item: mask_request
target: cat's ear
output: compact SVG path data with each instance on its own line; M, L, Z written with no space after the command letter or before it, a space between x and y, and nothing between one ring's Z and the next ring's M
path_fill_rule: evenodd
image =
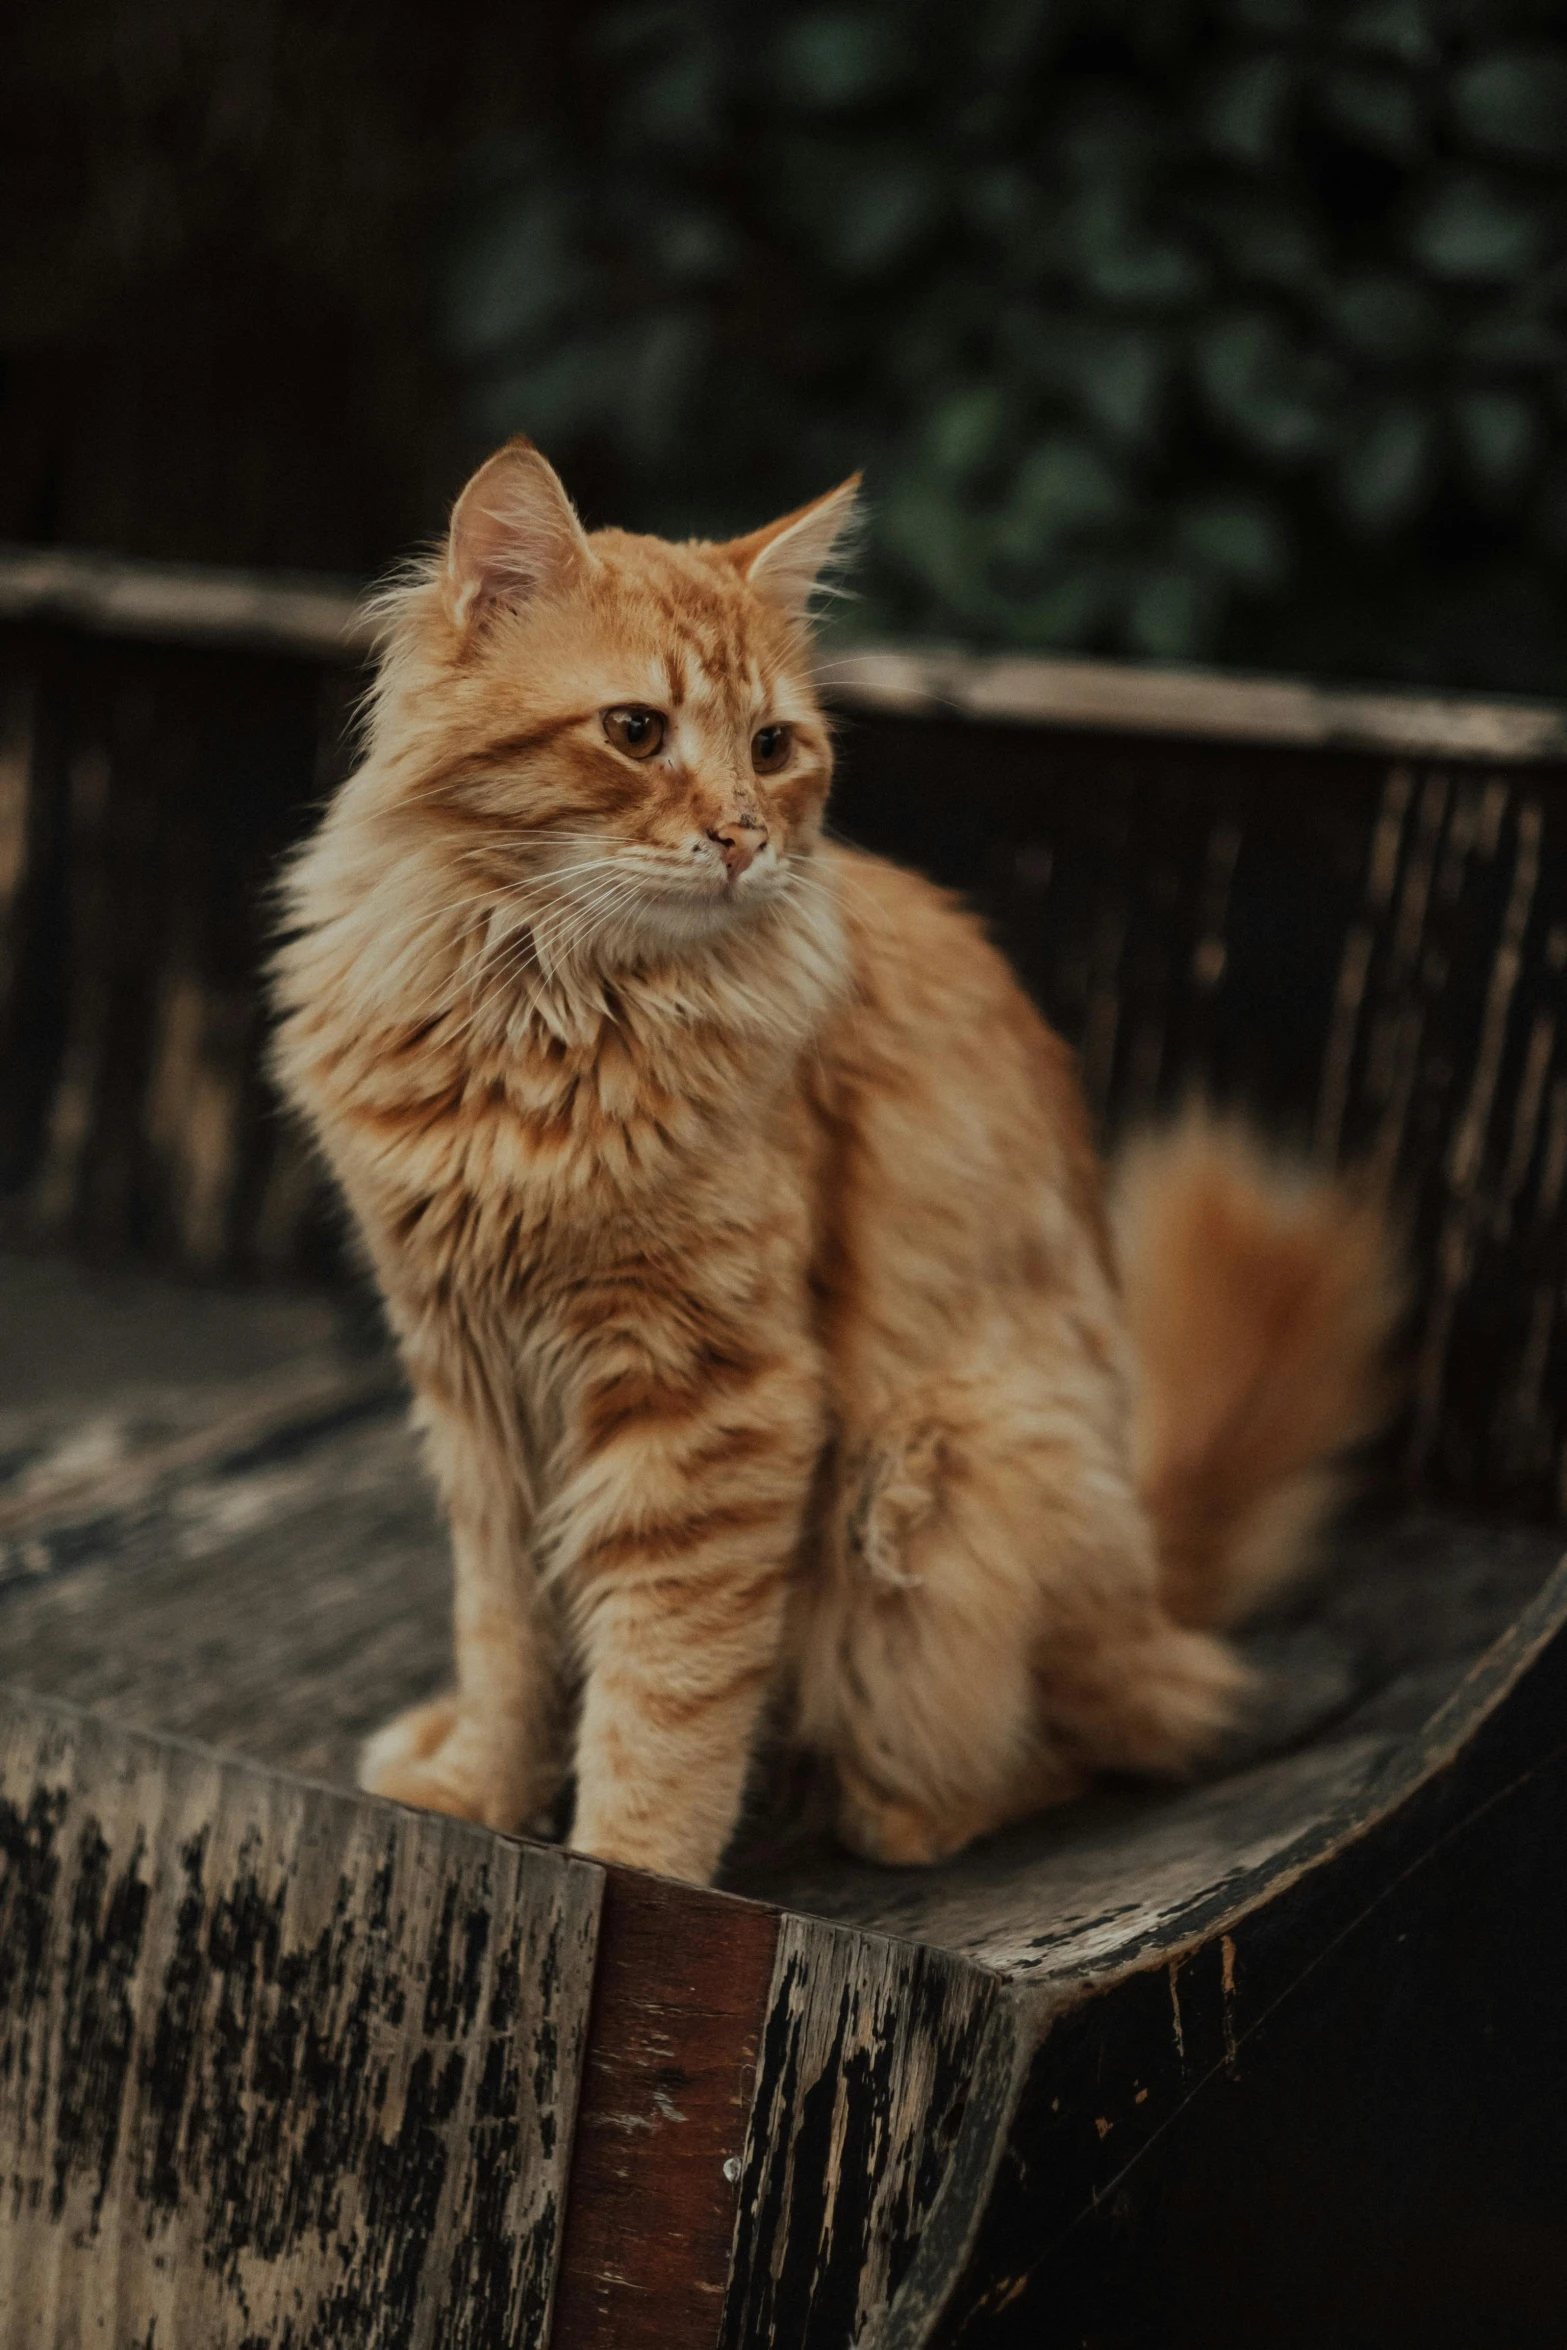
M496 608L515 608L540 595L566 587L593 558L583 531L555 470L531 443L519 436L481 465L458 499L452 515L443 575L443 591L448 614L463 629Z
M744 538L728 543L724 551L757 592L798 621L807 618L811 598L836 560L841 561L852 543L858 518L861 476L857 473L836 488L794 512Z

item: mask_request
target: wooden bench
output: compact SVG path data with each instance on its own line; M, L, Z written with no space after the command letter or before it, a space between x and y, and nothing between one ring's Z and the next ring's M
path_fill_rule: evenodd
M5 1195L0 1314L0 2344L189 2350L385 2344L912 2350L918 2345L1554 2345L1567 2301L1567 2006L1559 1992L1567 1806L1567 1570L1561 1569L1567 1141L1567 731L1557 714L1058 664L859 654L831 672L844 717L843 829L951 879L985 905L1051 1016L1075 1039L1107 1134L1204 1084L1322 1155L1377 1158L1406 1208L1417 1275L1408 1407L1312 1593L1249 1638L1271 1702L1207 1779L1180 1791L1119 1785L927 1874L870 1870L833 1849L808 1775L774 1760L717 1893L701 1893L359 1797L351 1760L363 1731L443 1675L447 1567L390 1360L341 1268L332 1215L256 1078L257 888L337 763L359 645L332 594L21 557L0 565L0 839Z

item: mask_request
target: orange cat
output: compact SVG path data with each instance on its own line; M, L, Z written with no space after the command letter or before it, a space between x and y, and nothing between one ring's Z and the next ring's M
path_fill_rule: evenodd
M822 839L832 745L813 687L806 608L854 506L854 483L732 545L678 544L580 527L551 468L521 441L485 465L458 501L444 557L391 594L366 756L291 871L275 1068L346 1191L386 1297L449 1518L455 1562L456 1689L376 1735L363 1758L368 1789L512 1830L531 1820L574 1766L577 1847L679 1877L709 1879L733 1830L764 1713L833 1762L847 1842L885 1861L932 1861L1110 1768L1179 1773L1231 1718L1244 1674L1213 1631L1289 1572L1324 1498L1322 1462L1373 1424L1390 1291L1379 1224L1332 1188L1290 1187L1217 1129L1190 1127L1133 1161L1115 1242L1072 1065L973 918L924 880Z

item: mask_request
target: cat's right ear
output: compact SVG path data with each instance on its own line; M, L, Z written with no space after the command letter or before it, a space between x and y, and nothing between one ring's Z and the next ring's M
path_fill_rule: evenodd
M568 586L593 559L577 516L554 469L531 443L519 436L480 466L459 497L452 515L443 575L443 594L449 617L465 630L496 609L513 609Z

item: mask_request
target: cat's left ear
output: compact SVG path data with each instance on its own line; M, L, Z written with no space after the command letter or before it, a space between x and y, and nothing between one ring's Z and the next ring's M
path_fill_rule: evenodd
M536 447L519 435L482 465L459 496L451 520L442 584L448 614L463 629L494 609L515 609L540 596L568 587L593 560L592 551L558 476Z
M859 513L861 475L857 473L824 496L744 538L727 543L723 551L757 592L796 620L806 620L812 596L835 561L841 561L853 541Z

